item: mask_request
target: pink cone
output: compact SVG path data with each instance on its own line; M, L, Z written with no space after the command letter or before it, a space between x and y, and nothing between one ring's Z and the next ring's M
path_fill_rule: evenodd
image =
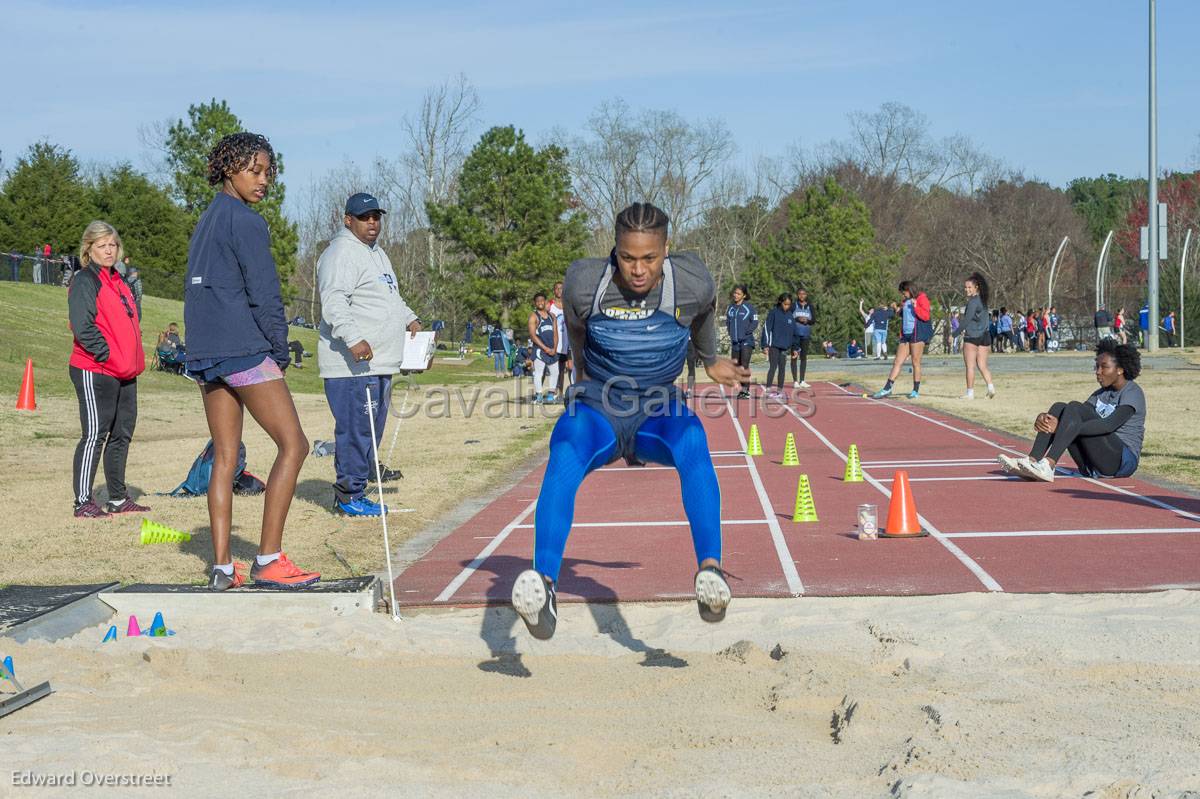
M141 636L142 633L135 615L131 615L129 621L127 632L127 637L134 637Z

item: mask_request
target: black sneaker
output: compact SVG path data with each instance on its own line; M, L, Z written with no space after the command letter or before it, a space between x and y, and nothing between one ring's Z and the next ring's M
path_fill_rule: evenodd
M135 513L145 513L151 510L148 506L140 505L127 497L119 502L108 501L105 506L104 510L110 514Z
M556 592L554 583L533 569L529 569L520 574L513 585L512 594L512 604L514 609L523 620L532 636L540 640L548 640L554 635L557 619Z
M712 623L724 620L726 609L732 598L730 588L720 568L713 566L708 566L698 571L695 578L695 587L699 612L702 620Z
M746 390L742 390L736 395L736 399L751 399L751 393Z
M402 472L398 469L392 469L383 464L380 464L380 468L381 480L384 482L392 481L403 478Z

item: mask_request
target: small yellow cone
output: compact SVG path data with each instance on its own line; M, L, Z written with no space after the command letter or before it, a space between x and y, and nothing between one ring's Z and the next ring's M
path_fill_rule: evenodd
M144 545L174 542L185 542L191 540L191 534L179 531L161 524L143 518L140 530L140 543Z
M797 523L804 522L817 522L818 519L807 474L800 474L799 479L792 521Z
M800 466L793 432L789 432L786 437L785 448L782 463L783 466Z
M750 428L749 440L747 445L746 454L752 456L761 456L763 453L759 431L756 424L752 424Z
M843 482L863 482L864 480L859 452L855 444L850 445L846 463Z

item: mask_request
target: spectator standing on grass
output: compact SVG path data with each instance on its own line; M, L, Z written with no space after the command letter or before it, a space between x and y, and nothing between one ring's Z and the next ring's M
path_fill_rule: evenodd
M890 321L895 315L895 310L880 302L871 313L871 323L873 327L872 337L875 353L874 360L885 360L887 356L887 344L888 328Z
M503 332L498 326L494 326L489 333L488 342L488 351L493 360L493 373L497 376L503 376L506 371L506 351Z
M1113 336L1114 320L1119 331L1120 327L1119 319L1121 312L1118 312L1117 321L1111 318L1105 306L1101 305L1096 311L1094 315L1094 325L1096 332L1097 340L1102 340Z
M16 251L10 251L8 255L11 277L12 282L18 282L20 278L20 267L24 256Z
M557 400L552 387L557 384L558 361L559 329L557 319L547 309L547 299L544 293L538 292L534 298L534 310L528 321L528 330L533 349L533 368L534 402L539 405Z
M959 350L959 335L961 331L961 323L960 316L958 311L953 311L950 320L950 332L951 352L956 354Z
M1013 312L1013 338L1014 346L1017 351L1025 351L1024 315L1018 309Z
M1127 321L1125 317L1126 311L1124 307L1121 307L1112 319L1112 330L1119 342L1123 344L1127 343L1127 333L1126 329Z
M1148 347L1149 317L1149 310L1148 304L1143 306L1139 312L1139 325L1140 347L1144 348Z
M569 343L566 328L566 322L562 302L563 281L559 281L554 284L552 292L553 296L548 305L548 309L555 318L558 330L558 374L555 389L556 395L561 396L565 386L571 381L571 373L572 367L569 350Z
M964 281L964 290L968 299L965 314L963 356L966 373L966 389L961 399L974 399L974 387L975 373L977 368L986 381L988 399L994 397L995 391L992 376L987 363L990 344L987 305L989 297L989 289L986 280L980 273L975 272Z
M335 420L335 452L334 513L354 517L379 516L387 510L364 493L374 472L373 446L369 413L374 415L375 449L382 440L394 375L400 371L406 337L421 330L420 321L401 296L389 256L378 243L385 212L374 195L358 192L348 198L344 208L343 227L318 259L317 274L323 318L319 327L318 364L330 410ZM397 479L400 473L380 465L386 479Z
M1000 345L999 326L1000 314L999 310L992 310L988 322L988 333L991 349L995 352L999 352Z
M1002 306L999 310L998 329L1000 340L999 352L1006 352L1013 348L1013 320L1006 307Z
M1175 311L1170 311L1163 319L1162 329L1163 329L1166 341L1165 346L1172 349L1175 345L1175 336L1176 330Z
M263 502L259 547L249 577L258 585L298 588L317 582L321 575L300 569L282 551L283 533L299 472L310 448L282 371L288 367L287 325L267 222L250 207L262 201L277 173L276 155L265 136L241 131L221 138L207 156L207 184L220 188L198 220L190 240L184 288L184 323L188 333L187 369L200 388L213 448L213 460L207 496L213 556L208 586L214 592L239 587L246 579L233 560L230 544L233 512L232 493L246 410L278 446L268 479Z
M126 267L125 280L131 290L135 299L140 319L142 310L143 285L138 268L129 264L128 256L125 260Z
M112 514L147 512L149 508L136 503L128 497L125 473L128 450L137 421L137 376L146 368L139 320L131 293L114 268L123 250L118 232L106 222L94 221L85 228L79 253L84 267L68 291L69 322L75 340L68 368L78 399L82 433L73 458L74 517L79 518L105 518ZM92 486L102 452L108 498L102 509L93 498Z

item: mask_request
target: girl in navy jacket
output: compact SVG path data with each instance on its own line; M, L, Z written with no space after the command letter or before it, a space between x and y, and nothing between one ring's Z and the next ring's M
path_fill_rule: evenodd
M778 382L776 396L782 396L782 392L787 354L793 343L795 329L791 314L792 302L790 294L784 293L778 296L776 307L771 310L764 324L763 337L768 356L769 368L766 382L767 394L771 393L771 385L775 379L776 369L778 369Z
M726 322L731 344L731 358L744 368L749 368L754 346L754 334L758 324L758 314L749 301L749 291L743 283L734 286L731 295L731 302L726 311ZM741 383L742 389L736 397L740 399L750 398L749 382Z
M232 488L246 409L279 447L267 482L259 551L249 575L256 583L294 588L317 582L319 574L298 569L281 550L283 528L308 445L282 371L288 365L287 326L266 221L250 207L264 199L277 170L276 156L265 136L241 132L223 137L208 156L208 182L221 188L199 220L190 242L183 311L188 338L187 369L200 385L214 452L208 499L214 561L208 588L220 591L240 586L245 578L231 558Z

